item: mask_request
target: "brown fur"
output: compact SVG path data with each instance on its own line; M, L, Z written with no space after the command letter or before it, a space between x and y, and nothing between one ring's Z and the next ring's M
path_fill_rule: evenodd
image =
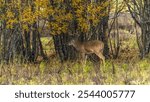
M99 59L103 61L103 65L105 62L105 57L103 55L104 43L102 41L96 40L89 41L83 42L81 42L77 40L71 40L68 45L72 45L75 49L76 48L77 51L85 55L86 54L90 54L94 53L95 54L99 57Z

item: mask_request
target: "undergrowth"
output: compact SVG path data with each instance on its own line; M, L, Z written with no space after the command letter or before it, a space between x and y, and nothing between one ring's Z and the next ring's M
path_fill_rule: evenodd
M120 53L117 59L110 59L106 60L106 64L105 67L104 67L98 63L93 63L89 61L87 61L86 65L76 62L69 62L69 61L62 63L60 63L58 58L56 57L50 57L52 56L54 52L54 48L49 38L43 38L42 40L44 49L49 56L49 60L47 61L39 60L37 64L30 63L26 63L22 64L17 61L13 63L8 64L2 63L0 65L0 84L12 84L23 85L21 84L31 85L35 84L40 85L50 85L48 84L55 85L70 85L74 84L77 85L84 84L89 85L94 84L117 85L115 84L124 85L129 85L150 84L150 57L141 60L138 55L139 55L137 46L135 40L131 39L122 43Z
M60 85L67 84L109 84L107 85L114 84L122 84L120 85L128 84L126 85L135 84L150 84L150 63L149 65L150 60L148 59L140 60L140 59L134 62L135 63L129 62L130 63L123 62L121 63L117 61L118 59L112 61L107 59L105 68L101 66L101 67L88 61L86 65L80 65L82 64L76 62L72 63L70 62L66 62L63 64L59 63L58 59L53 59L53 61L47 62L43 61L38 64L19 64L15 63L7 65L3 64L0 65L0 84L20 84L18 85L26 84L33 85L31 84L36 84L40 85L44 84L54 84L52 85L58 84L62 84Z

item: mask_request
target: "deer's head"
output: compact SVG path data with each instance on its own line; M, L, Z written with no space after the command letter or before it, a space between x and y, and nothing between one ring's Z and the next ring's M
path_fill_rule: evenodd
M77 40L73 39L67 43L69 44L67 45L71 46L75 46Z

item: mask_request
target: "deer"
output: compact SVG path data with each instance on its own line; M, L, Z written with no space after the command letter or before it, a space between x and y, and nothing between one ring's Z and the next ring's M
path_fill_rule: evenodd
M93 53L99 57L100 62L101 64L101 60L103 64L105 67L105 58L103 54L104 44L103 42L98 40L94 40L83 42L80 41L76 39L72 39L68 44L69 46L73 46L78 52L82 54L82 56L86 57L85 56L85 55L92 54L93 54Z

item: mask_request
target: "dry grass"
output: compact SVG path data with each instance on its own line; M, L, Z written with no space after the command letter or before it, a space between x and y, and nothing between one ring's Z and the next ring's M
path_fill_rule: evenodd
M20 65L16 63L17 64L3 65L1 63L0 74L0 84L55 84L104 84L150 84L150 74L149 76L150 70L150 63L149 65L150 60L149 59L139 60L132 62L127 61L121 62L118 59L111 61L110 60L106 61L106 66L105 68L101 67L101 69L96 69L92 63L88 62L86 66L84 66L84 67L77 63L73 63L67 62L61 65L57 59L53 59L53 61L49 62L42 62L39 64L24 64Z
M30 85L35 84L41 85L42 84L52 84L54 85L59 84L63 84L67 85L76 84L105 84L109 85L110 84L122 84L120 85L129 84L150 84L150 66L149 61L150 63L150 57L142 60L138 58L139 52L138 54L138 49L136 46L135 38L125 41L121 47L120 55L119 55L118 59L110 59L106 61L106 65L105 69L104 67L98 68L98 64L87 61L87 63L85 66L81 66L81 64L77 62L69 62L69 61L62 64L60 63L58 59L55 55L53 45L45 45L48 43L49 39L45 38L42 39L44 46L44 48L48 55L51 56L49 61L40 61L36 64L30 64L32 63L25 64L21 64L17 62L12 64L7 65L3 63L0 64L0 84L26 84ZM56 57L51 57L54 56Z

